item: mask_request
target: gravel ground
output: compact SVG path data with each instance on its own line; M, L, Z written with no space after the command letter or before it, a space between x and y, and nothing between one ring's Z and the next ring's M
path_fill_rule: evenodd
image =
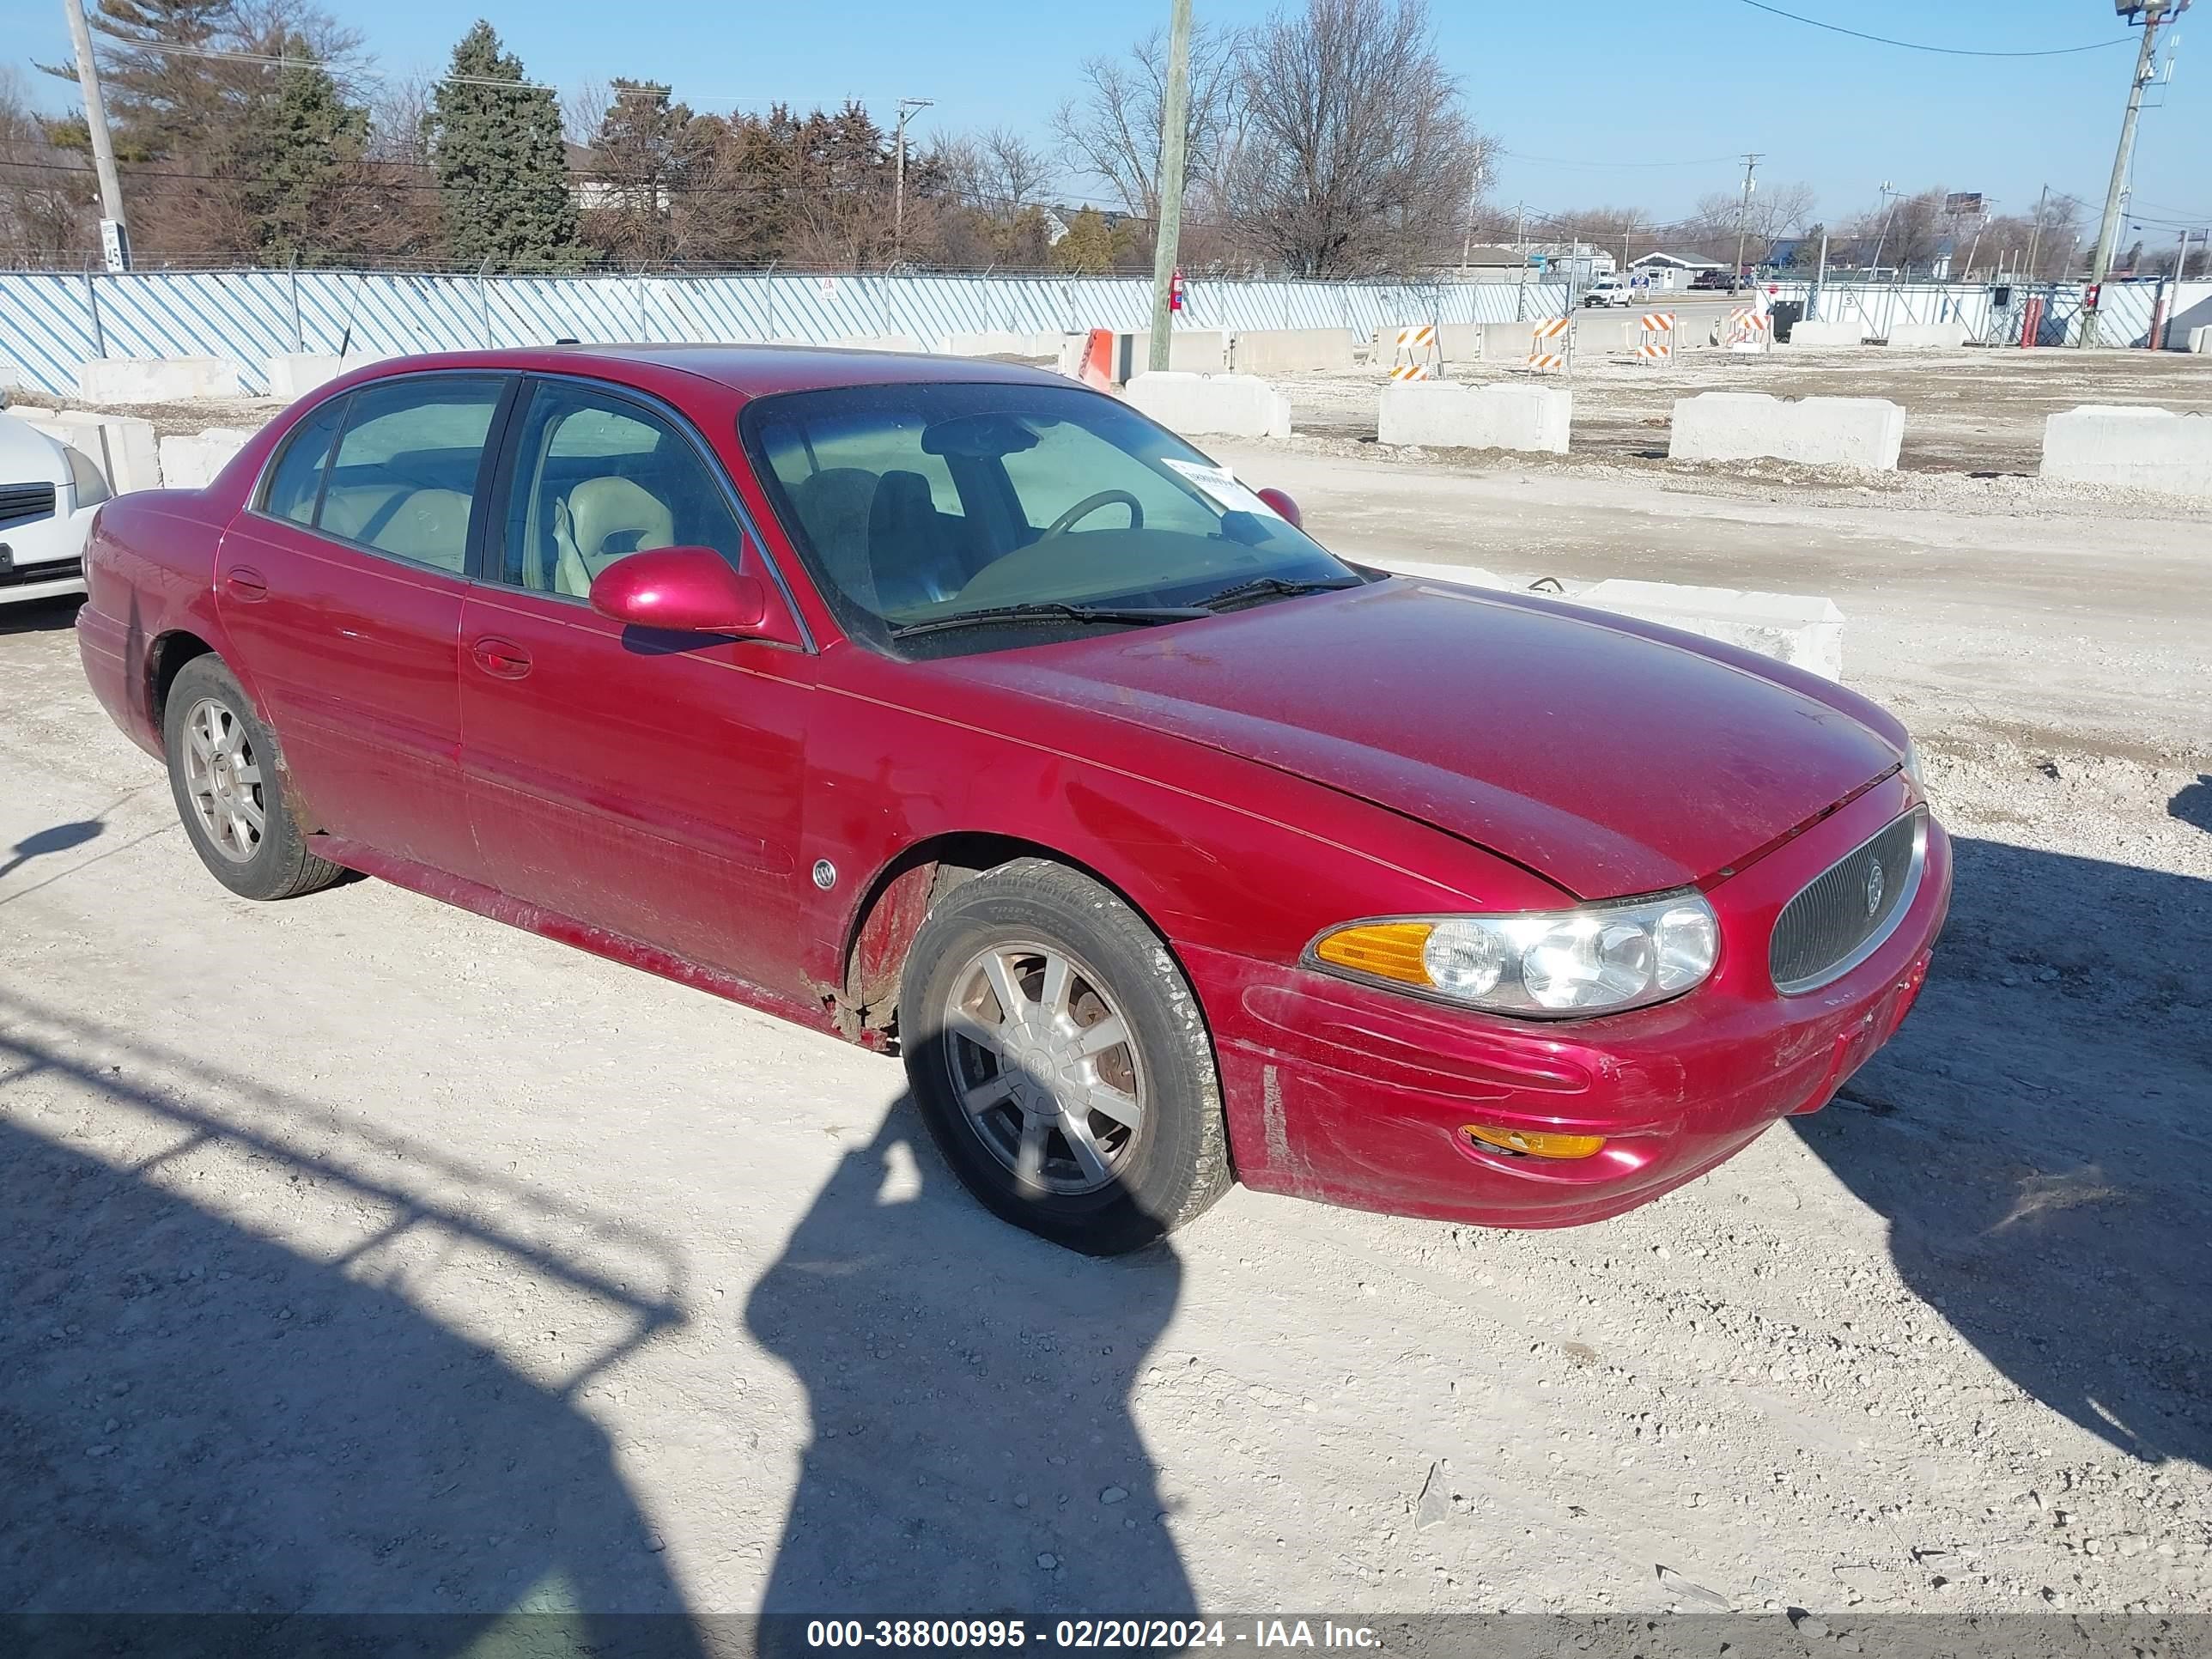
M1849 676L1914 721L1960 854L1954 916L1920 1008L1840 1099L1659 1204L1597 1228L1516 1235L1340 1212L1238 1191L1167 1250L1107 1265L1072 1259L985 1218L950 1184L887 1061L369 881L278 907L233 900L198 868L155 766L113 732L82 685L64 609L0 612L0 1167L10 1224L0 1240L0 1607L946 1611L1814 1611L1836 1633L1872 1613L2212 1610L2212 732L2205 683L2206 535L2193 517L2031 516L1633 476L1354 461L1297 442L1236 455L1241 473L1297 491L1325 540L1588 579L1613 573L1837 592L1850 616Z

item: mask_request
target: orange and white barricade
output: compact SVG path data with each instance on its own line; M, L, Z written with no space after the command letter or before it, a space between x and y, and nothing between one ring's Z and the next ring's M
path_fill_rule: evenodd
M1771 314L1764 307L1735 310L1730 316L1724 330L1724 343L1730 350L1747 352L1765 352L1772 343L1772 326Z
M1635 349L1636 359L1643 362L1662 363L1670 362L1673 355L1675 314L1671 313L1645 313L1640 319L1639 342Z
M1443 365L1438 328L1432 324L1402 327L1396 331L1395 356L1389 378L1395 382L1422 381L1441 374Z
M1562 372L1571 368L1574 346L1573 320L1570 316L1538 321L1532 329L1532 350L1528 361L1528 368L1539 373Z

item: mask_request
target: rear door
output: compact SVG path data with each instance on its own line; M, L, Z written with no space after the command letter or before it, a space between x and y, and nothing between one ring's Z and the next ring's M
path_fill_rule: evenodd
M217 565L217 607L245 678L276 732L298 797L313 826L455 875L477 879L482 872L461 782L459 650L471 544L479 532L493 435L514 376L441 373L392 377L336 397L306 416L289 438L253 501L226 533Z
M674 545L713 547L744 572L775 580L714 455L676 411L596 382L550 377L532 382L514 414L485 582L464 602L461 682L463 760L475 830L494 884L514 897L790 995L800 992L799 847L805 736L814 662L810 652L769 642L628 629L590 608L590 580L625 553Z

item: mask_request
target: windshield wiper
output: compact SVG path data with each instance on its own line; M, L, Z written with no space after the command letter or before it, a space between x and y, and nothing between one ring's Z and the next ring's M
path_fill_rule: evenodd
M1198 602L1210 611L1249 599L1265 597L1290 597L1322 591L1332 591L1365 584L1357 577L1313 580L1294 580L1265 575L1227 588Z
M927 633L999 623L1036 621L1147 625L1204 618L1212 614L1211 610L1196 606L1135 606L1084 605L1064 602L1027 602L959 612L895 627L889 636L895 641Z

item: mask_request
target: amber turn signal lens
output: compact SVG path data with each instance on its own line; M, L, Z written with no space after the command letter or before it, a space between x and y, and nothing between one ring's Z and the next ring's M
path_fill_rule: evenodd
M1541 1158L1566 1160L1584 1158L1595 1155L1605 1144L1605 1136L1565 1133L1471 1124L1462 1127L1461 1133L1472 1139L1491 1146Z
M1434 927L1427 922L1389 922L1346 927L1326 936L1315 946L1315 955L1324 963L1358 972L1428 988L1431 982L1424 962L1424 950Z

